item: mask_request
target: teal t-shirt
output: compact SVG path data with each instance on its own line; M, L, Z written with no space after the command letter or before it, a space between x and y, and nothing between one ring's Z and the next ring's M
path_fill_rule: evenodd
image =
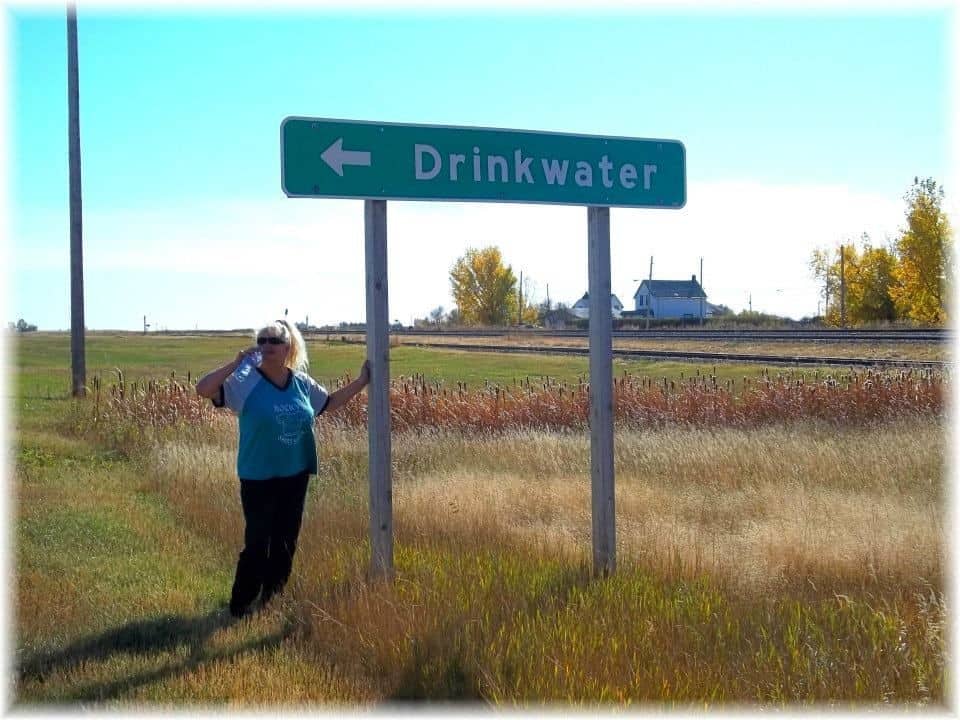
M277 386L256 367L245 363L226 379L214 404L219 407L225 406L237 415L239 424L238 476L244 480L264 480L269 478L290 476L305 472L316 474L318 469L315 438L313 432L314 418L326 408L329 398L328 392L306 373L292 370L284 387Z

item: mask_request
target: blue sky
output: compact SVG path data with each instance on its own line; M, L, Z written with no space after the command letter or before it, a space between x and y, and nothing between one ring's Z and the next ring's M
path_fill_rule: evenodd
M655 279L684 279L701 271L710 301L799 317L817 312L817 293L805 264L814 248L848 243L868 231L877 245L892 240L903 223L903 196L915 176L932 176L945 185L951 207L952 20L946 9L850 6L837 12L703 8L546 12L406 10L402 12L250 8L239 14L216 8L190 13L173 8L81 8L78 14L84 226L86 317L89 328L140 329L144 314L155 329L252 327L283 312L316 324L364 318L362 201L286 199L280 188L279 123L289 115L677 139L686 146L688 199L683 210L611 210L612 288L627 306L653 255ZM4 323L22 317L44 329L69 328L69 253L65 18L61 8L7 7L8 296ZM578 207L392 202L388 206L390 315L406 323L439 305L453 307L446 271L467 247L496 244L537 296L572 303L586 290L586 211Z

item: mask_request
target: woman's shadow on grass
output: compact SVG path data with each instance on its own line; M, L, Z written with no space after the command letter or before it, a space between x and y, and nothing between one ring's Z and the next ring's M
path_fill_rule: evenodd
M42 684L51 673L61 672L89 662L99 662L121 654L147 656L185 649L186 657L136 674L68 689L62 694L54 692L57 701L102 701L122 696L132 689L191 671L204 664L229 659L244 653L278 646L292 631L293 625L287 622L278 631L217 652L207 652L206 643L214 633L240 621L231 617L225 608L218 608L206 614L195 617L168 615L133 622L100 634L81 639L59 650L38 653L17 662L17 685L30 681Z

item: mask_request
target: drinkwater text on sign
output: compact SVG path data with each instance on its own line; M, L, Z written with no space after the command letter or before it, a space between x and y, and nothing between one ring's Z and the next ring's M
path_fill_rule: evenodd
M282 188L289 197L314 197L540 203L603 206L682 208L686 201L685 148L679 141L424 125L413 125L291 117L281 123Z

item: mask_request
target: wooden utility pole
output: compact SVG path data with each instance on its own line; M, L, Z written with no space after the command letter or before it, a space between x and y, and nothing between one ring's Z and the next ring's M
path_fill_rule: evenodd
M846 323L845 312L845 259L844 246L840 245L840 301L841 327L845 327Z
M518 325L522 325L523 298L523 273L521 270L520 275L518 294Z
M649 322L652 311L652 301L653 297L652 292L652 280L653 260L653 256L651 256L650 261L648 285L648 297L646 317L645 329L649 329Z
M703 325L704 321L704 299L701 293L700 302L700 325ZM700 276L699 281L702 291L703 287L703 259L701 256L700 261Z
M85 359L85 334L82 243L82 209L80 147L78 62L76 11L75 5L67 5L68 124L69 186L71 273L71 345L72 393L74 397L84 397L86 386Z

